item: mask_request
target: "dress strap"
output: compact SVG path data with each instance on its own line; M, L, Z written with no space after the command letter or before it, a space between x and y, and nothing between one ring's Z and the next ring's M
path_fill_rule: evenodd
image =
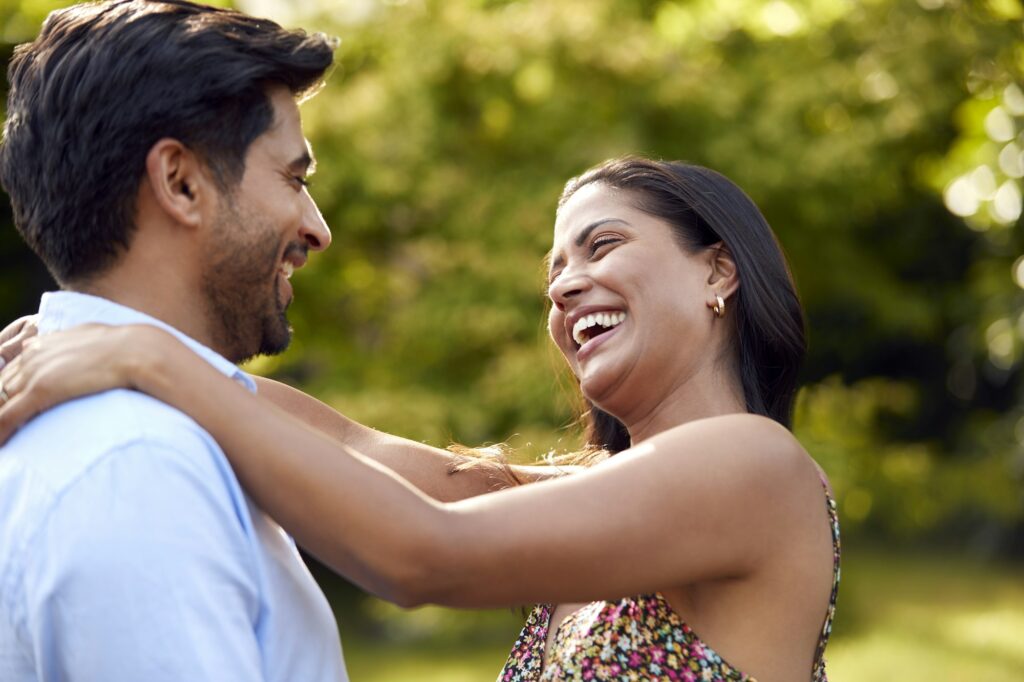
M813 682L825 682L826 679L824 653L832 628L841 573L840 566L840 533L836 502L830 492L828 483L823 472L819 470L819 474L824 490L833 543L833 583L825 619L818 641L814 662L812 678Z

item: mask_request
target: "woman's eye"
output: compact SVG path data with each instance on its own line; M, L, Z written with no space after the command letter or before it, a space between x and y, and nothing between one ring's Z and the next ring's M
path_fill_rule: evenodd
M304 177L300 176L292 176L296 183L305 188L310 188L311 184L310 180Z
M603 247L617 243L622 240L617 237L600 237L591 243L590 250L591 255L595 254Z

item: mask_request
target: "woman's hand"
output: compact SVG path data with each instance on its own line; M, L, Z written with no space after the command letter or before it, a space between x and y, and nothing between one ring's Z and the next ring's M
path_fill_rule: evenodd
M103 325L90 325L36 337L34 320L23 318L0 334L0 354L6 359L0 374L0 444L4 443L22 425L40 413L54 406L75 398L115 388L134 387L134 370L140 366L139 351L149 346L145 341L147 335L163 333L155 328L140 326L111 327Z
M37 323L37 314L20 318L0 331L0 369L19 355L25 341L35 336L38 332Z

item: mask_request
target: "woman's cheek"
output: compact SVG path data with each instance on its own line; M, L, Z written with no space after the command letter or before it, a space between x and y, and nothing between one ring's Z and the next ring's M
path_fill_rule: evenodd
M570 361L570 355L574 350L565 330L565 314L553 307L548 319L548 327L549 335L556 346L566 359Z
M564 320L564 315L553 306L548 316L548 327L549 335L556 345L561 345L558 334L560 320Z

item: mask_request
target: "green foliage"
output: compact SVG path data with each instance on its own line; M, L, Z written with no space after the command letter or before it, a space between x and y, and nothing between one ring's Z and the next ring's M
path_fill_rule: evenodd
M367 424L440 445L510 440L525 457L576 445L573 387L545 338L543 265L557 197L566 179L608 156L636 153L701 162L731 176L758 202L786 248L808 312L811 346L797 411L796 434L829 474L839 499L846 551L830 670L833 680L1021 679L1024 599L1018 573L961 559L865 551L856 541L865 535L901 544L924 539L976 549L1020 551L1024 534L1024 376L1024 237L1018 206L1024 166L1024 50L1020 4L1011 0L557 0L237 1L243 9L343 37L338 66L326 88L302 109L320 166L312 190L334 232L334 245L296 276L295 343L287 354L254 362L251 369L289 379ZM359 601L345 584L320 570L316 574L336 607L354 680L479 680L497 674L521 619L507 612L472 615L428 608L400 618L379 601ZM31 311L50 282L3 212L0 216L0 320ZM0 54L31 38L58 0L0 0Z
M1010 303L1021 297L1008 272L1020 245L1019 221L967 223L942 204L963 163L991 162L985 123L993 97L1020 75L1020 26L992 8L935 3L627 2L581 0L555 3L424 2L381 5L357 24L338 25L326 15L309 17L307 23L342 34L341 67L328 88L305 108L324 171L315 192L340 239L303 283L316 291L301 302L306 327L336 328L340 315L347 334L313 336L278 369L310 382L350 413L435 443L494 441L518 432L538 450L571 446L571 402L553 379L556 364L542 346L536 320L543 316L541 268L557 194L566 179L605 157L633 152L693 160L730 174L758 201L787 249L809 314L811 347L798 433L833 475L849 528L902 536L954 529L961 535L996 525L1011 530L1021 519L1019 448L1013 436L1019 357L986 353L985 330L999 348L1021 348Z
M847 387L834 377L803 390L798 403L797 436L829 474L838 495L845 535L866 529L876 534L890 533L901 539L953 528L962 531L980 519L1010 525L1019 517L1020 484L999 445L1006 440L1002 437L1009 420L975 415L984 422L974 427L990 437L974 442L975 448L968 454L952 458L937 440L894 440L887 436L887 424L906 420L920 408L921 395L913 384L882 379L865 379Z
M1020 208L1024 53L1018 4L1004 1L696 0L441 1L235 3L256 13L279 12L281 21L342 36L338 66L327 87L302 109L320 165L312 190L334 231L334 245L296 277L295 345L284 357L256 361L251 368L296 382L359 420L436 444L511 440L527 456L576 445L573 389L544 340L543 262L557 197L565 180L606 157L629 153L686 159L714 167L736 180L759 203L787 251L808 312L811 344L796 432L833 477L847 531L901 537L946 534L1008 548L1021 538L1024 417L1020 364L1024 340L1024 266ZM44 278L6 226L0 232L0 312L7 318L32 309ZM62 2L0 0L5 49L33 35L44 12Z

